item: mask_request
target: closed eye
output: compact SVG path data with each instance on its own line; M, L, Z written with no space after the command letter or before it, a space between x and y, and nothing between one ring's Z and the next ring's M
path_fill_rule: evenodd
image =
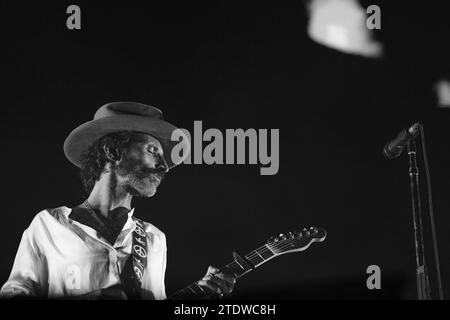
M161 153L159 148L156 146L152 145L148 145L147 150L148 152L153 154L156 155Z

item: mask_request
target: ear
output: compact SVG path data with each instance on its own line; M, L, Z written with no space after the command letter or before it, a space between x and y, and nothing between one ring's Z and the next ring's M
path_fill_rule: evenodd
M109 146L104 145L103 148L106 156L111 162L115 163L121 160L121 155L118 149L109 147Z

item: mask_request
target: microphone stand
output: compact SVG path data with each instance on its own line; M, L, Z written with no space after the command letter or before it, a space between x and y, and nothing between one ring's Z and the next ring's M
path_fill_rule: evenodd
M410 165L409 170L412 204L412 209L414 226L416 261L416 278L417 284L418 300L431 300L431 293L425 259L423 233L422 227L420 195L419 184L419 175L416 158L416 144L413 138L409 142L407 145Z

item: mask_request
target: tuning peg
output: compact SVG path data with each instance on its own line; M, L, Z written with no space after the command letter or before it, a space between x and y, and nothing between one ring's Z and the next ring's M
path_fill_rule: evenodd
M300 230L296 230L295 232L294 230L294 235L295 237L302 238L304 235L304 231Z
M309 236L310 234L309 230L307 228L303 228L301 234L299 235L303 236L304 235Z
M294 238L294 234L292 232L288 232L287 237L287 238L291 239Z
M267 244L270 244L275 242L278 240L273 236L272 236L267 240Z

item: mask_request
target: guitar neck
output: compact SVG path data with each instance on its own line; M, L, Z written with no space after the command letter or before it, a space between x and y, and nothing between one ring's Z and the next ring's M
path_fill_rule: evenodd
M275 256L275 253L266 245L264 245L255 250L254 250L242 257L235 254L234 261L220 268L220 272L232 275L236 278L239 278L266 262ZM195 282L178 291L169 297L168 298L169 300L188 299L198 299L203 297L207 294L203 288Z

